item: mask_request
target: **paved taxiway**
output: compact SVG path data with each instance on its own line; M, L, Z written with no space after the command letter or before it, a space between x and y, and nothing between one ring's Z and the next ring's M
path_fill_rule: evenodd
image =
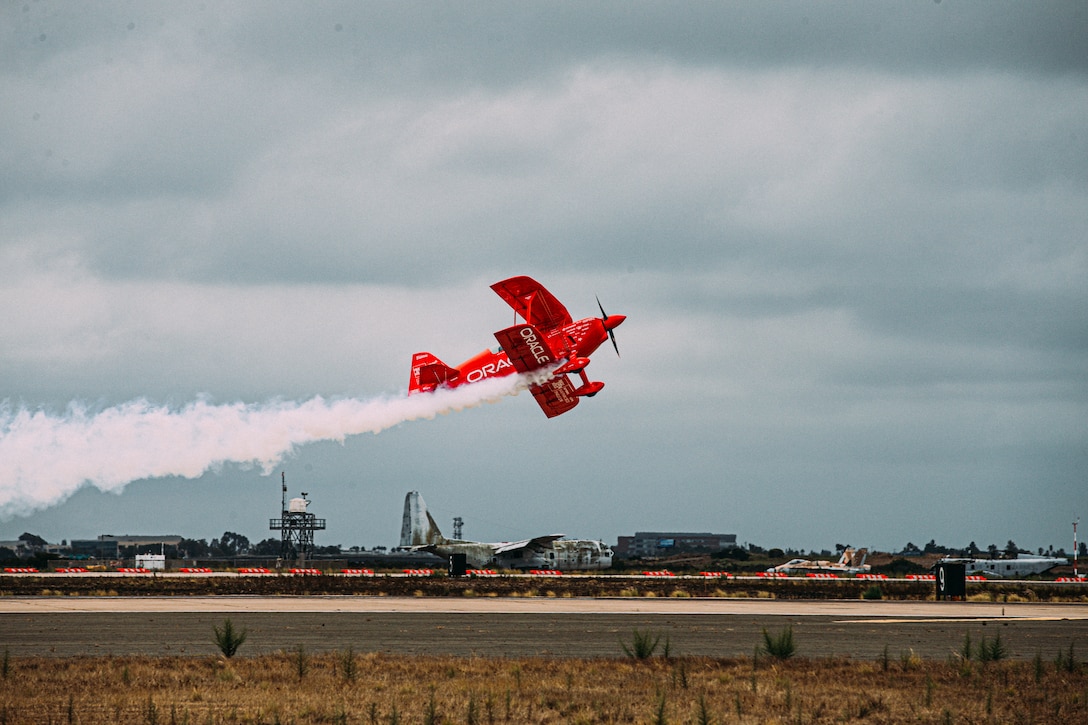
M976 642L1000 635L1013 657L1029 660L1038 653L1048 660L1075 641L1078 650L1088 647L1088 605L1068 604L884 601L788 601L745 599L553 598L226 597L0 597L0 645L14 655L215 655L212 629L227 617L250 634L240 654L259 654L302 647L313 652L351 648L357 652L499 656L620 656L634 629L662 634L674 655L749 656L762 641L763 628L773 633L791 625L800 656L877 658L886 650L892 658L914 655L943 659L960 648L966 633Z

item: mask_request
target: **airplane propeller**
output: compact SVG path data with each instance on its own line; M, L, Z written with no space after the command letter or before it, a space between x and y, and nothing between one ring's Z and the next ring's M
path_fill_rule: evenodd
M598 296L597 298L598 306L601 312L601 317L602 323L607 331L610 339L618 357L620 356L614 332L614 328L620 325L626 318L624 315L617 315L609 316L604 310Z

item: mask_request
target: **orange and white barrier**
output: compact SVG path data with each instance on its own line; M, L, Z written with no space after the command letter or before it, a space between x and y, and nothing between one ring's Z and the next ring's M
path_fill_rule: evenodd
M466 571L466 575L473 576L497 576L497 571L492 569L470 569Z
M909 580L924 581L935 581L936 579L935 575L931 574L907 574L905 578Z
M557 570L552 570L532 569L529 573L533 575L540 576L561 576L561 571Z
M756 575L757 577L778 578L786 578L787 574L783 572L765 572L757 572Z
M884 580L888 579L887 575L883 574L861 573L856 575L856 579L873 580Z
M826 572L807 572L805 576L809 578L828 579L837 579L838 575L834 573Z
M55 570L58 573L86 573L89 571L83 567L63 567Z
M704 571L699 573L701 576L709 578L729 578L731 579L735 577L732 573L719 571Z
M676 575L672 572L667 570L662 570L658 571L644 571L642 576L651 577L672 577Z
M1055 579L1056 582L1071 583L1084 583L1088 582L1088 577L1082 576L1076 577L1059 577Z
M146 568L140 567L122 567L117 569L118 572L123 573L149 573L152 571Z
M411 576L430 576L434 574L434 569L403 569L404 574Z
M5 567L5 573L39 573L39 570L37 568L25 567Z
M270 574L272 573L269 569L261 567L253 567L249 568L240 568L237 570L239 574L251 575L256 574Z
M183 567L178 570L183 573L211 573L212 569L205 567Z
M371 569L352 569L342 569L341 573L346 575L361 576L373 576L375 572Z
M296 575L314 575L314 576L322 574L321 570L314 568L292 568L289 573Z

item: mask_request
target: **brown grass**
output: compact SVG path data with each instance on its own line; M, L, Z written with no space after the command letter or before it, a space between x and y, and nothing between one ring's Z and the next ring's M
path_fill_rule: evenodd
M1088 680L1081 666L1071 673L1057 668L1054 662L937 662L906 658L873 661L796 659L783 662L683 657L635 659L465 658L336 653L306 655L306 667L299 667L300 651L286 651L274 655L231 658L141 657L9 658L0 687L0 723L431 723L699 723L701 701L713 723L895 723L1088 722ZM355 667L344 667L350 655Z

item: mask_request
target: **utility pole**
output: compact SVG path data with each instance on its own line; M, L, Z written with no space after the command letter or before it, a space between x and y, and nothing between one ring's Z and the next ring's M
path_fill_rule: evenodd
M1077 528L1079 521L1079 516L1073 523L1073 539L1074 561L1074 577L1079 579L1078 566L1078 553L1077 532Z

